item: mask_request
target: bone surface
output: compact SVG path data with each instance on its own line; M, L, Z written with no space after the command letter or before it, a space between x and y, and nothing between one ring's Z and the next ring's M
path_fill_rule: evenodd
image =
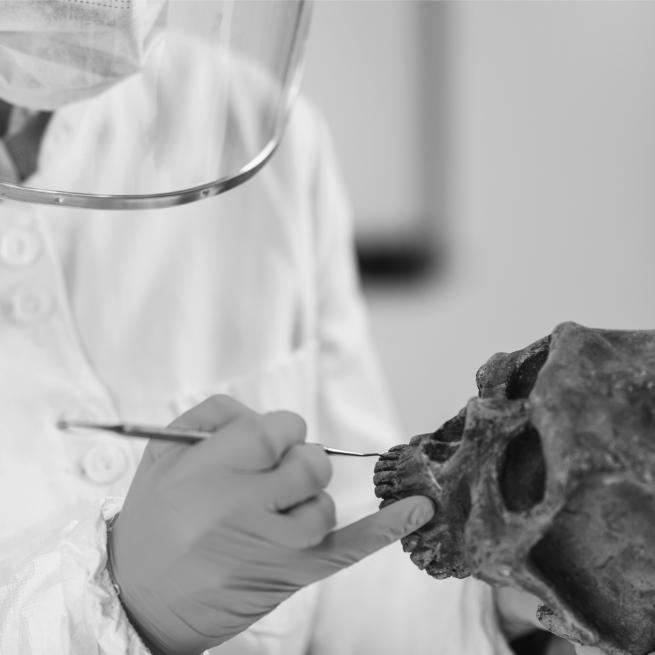
M435 578L476 576L496 586L511 586L534 594L542 600L537 616L546 628L563 637L600 648L611 655L645 655L655 649L655 330L629 331L590 329L571 322L558 325L552 334L517 352L495 354L477 372L478 397L433 433L416 436L407 444L396 446L380 457L375 470L375 492L384 505L414 493L429 496L437 507L433 520L401 541L414 564Z

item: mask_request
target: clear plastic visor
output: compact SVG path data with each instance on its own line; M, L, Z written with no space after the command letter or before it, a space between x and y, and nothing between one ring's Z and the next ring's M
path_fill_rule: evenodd
M310 11L307 0L109 0L103 3L79 3L68 0L4 1L0 8L0 97L46 127L39 138L36 170L18 181L0 175L0 196L23 201L107 209L164 207L202 199L222 192L245 181L264 165L279 143L298 83Z

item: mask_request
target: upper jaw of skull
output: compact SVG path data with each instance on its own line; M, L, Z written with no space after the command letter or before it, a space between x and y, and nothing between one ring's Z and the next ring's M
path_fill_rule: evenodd
M465 577L473 572L481 555L471 544L465 533L489 510L490 503L499 508L501 516L507 514L502 505L505 500L515 509L523 509L526 499L535 503L543 494L543 458L536 457L533 464L529 460L537 446L531 433L527 434L526 405L525 401L509 401L489 398L471 400L465 409L433 433L414 437L408 445L394 447L378 462L374 479L376 496L383 498L382 506L399 498L417 494L429 496L436 507L433 519L417 531L403 540L403 547L411 553L412 561L434 577ZM511 446L512 458L503 469L491 463L501 457L509 442L520 444ZM491 496L478 494L480 486L488 483L491 477L499 491ZM513 477L513 470L524 465L532 477Z

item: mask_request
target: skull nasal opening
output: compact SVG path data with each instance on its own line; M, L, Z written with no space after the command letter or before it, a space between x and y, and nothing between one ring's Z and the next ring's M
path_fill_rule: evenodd
M465 425L466 414L464 409L459 414L445 423L430 436L423 446L423 451L428 458L434 462L444 462L451 458L457 450L460 444Z
M510 512L520 512L527 511L542 501L545 490L545 463L540 435L533 425L528 424L520 433L513 437L506 447L499 474L499 485L501 494L506 507Z
M542 347L537 350L530 355L513 371L508 380L505 392L507 399L511 400L527 398L531 392L535 384L540 371L547 359L549 354L549 342L545 342Z

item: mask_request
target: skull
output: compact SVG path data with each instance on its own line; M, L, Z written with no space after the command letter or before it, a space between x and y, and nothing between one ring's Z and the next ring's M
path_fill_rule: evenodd
M535 594L542 602L537 615L544 627L563 637L600 648L613 655L643 655L655 649L655 331L624 331L591 329L572 323L558 325L552 334L517 352L496 354L477 371L478 398L471 399L463 410L433 433L416 436L407 444L396 446L378 460L374 480L381 506L408 495L421 494L432 498L436 508L433 520L401 541L414 564L435 578L476 576L495 586L511 586Z

